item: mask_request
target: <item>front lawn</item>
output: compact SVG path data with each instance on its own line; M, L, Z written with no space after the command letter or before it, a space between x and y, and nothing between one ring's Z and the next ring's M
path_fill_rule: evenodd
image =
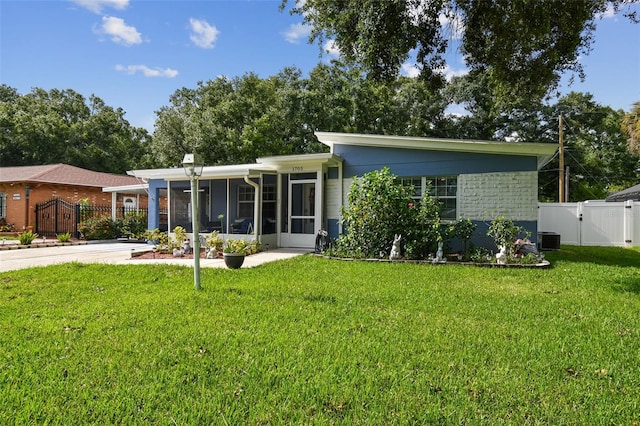
M457 424L461 423L630 424L640 422L640 249L565 247L559 252L546 254L554 268L541 270L337 261L307 256L242 270L202 269L202 292L194 291L192 269L175 266L126 266L71 264L0 273L0 424L290 424Z

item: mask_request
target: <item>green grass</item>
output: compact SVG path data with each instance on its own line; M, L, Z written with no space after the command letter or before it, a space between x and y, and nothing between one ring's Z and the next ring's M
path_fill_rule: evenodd
M293 423L316 424L632 424L640 421L640 249L562 247L563 251L546 254L555 267L548 270L487 268L336 261L308 256L243 270L202 269L202 292L193 291L192 269L174 266L127 266L67 264L0 274L0 424L276 424Z

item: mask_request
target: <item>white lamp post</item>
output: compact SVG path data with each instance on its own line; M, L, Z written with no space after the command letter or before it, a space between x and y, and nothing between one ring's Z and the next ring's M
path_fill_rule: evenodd
M197 154L185 154L182 164L185 170L186 175L190 178L191 188L192 220L193 242L194 266L194 287L197 291L201 289L200 280L200 248L198 208L198 180L202 174L203 166L196 155Z

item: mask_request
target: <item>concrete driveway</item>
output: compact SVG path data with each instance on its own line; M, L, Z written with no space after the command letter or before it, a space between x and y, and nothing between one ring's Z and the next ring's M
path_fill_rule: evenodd
M173 264L193 267L193 259L132 259L132 253L138 251L146 251L152 249L148 244L136 243L111 242L105 243L16 249L0 250L0 272L4 272L19 269L71 262L121 264ZM248 256L245 260L243 267L254 267L269 262L309 253L310 249L275 249ZM201 259L201 267L225 267L223 259Z

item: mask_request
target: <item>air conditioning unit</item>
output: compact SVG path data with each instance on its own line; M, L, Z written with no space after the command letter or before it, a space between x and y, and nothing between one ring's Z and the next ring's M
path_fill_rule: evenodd
M560 248L561 235L556 233L550 232L539 232L538 235L538 248L540 251L551 250L559 250Z

